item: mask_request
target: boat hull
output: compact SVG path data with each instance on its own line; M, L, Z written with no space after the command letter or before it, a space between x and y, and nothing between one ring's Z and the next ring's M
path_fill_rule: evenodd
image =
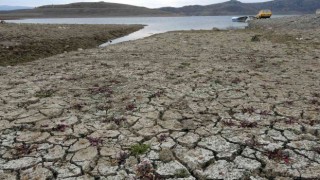
M247 22L245 21L249 18L247 16L244 16L240 17L233 17L232 20L234 22Z

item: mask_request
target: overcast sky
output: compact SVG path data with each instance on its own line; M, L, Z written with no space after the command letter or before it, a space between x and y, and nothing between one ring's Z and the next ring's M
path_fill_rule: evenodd
M111 2L127 4L142 6L153 8L159 7L170 6L178 7L188 5L196 5L194 4L205 5L211 4L228 1L226 0L107 0L104 2ZM65 4L73 2L78 2L80 1L87 2L102 1L100 0L0 0L0 5L7 5L30 6L34 7L43 5L54 4ZM269 0L239 0L242 2L262 2L267 1Z

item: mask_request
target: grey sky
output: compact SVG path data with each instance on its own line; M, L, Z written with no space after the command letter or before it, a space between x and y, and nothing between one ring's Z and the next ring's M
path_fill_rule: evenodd
M168 6L180 7L181 6L198 4L200 5L204 5L217 3L226 1L228 0L105 0L105 2L111 2L127 4L135 5L139 6L143 6L152 8ZM73 2L77 2L81 1L86 2L103 1L101 0L0 0L0 5L8 5L29 6L38 6L52 4L64 4ZM269 0L239 0L242 2L262 2L267 1Z

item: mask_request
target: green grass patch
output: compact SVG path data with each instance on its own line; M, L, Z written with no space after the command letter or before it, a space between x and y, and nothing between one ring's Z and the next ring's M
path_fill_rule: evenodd
M186 178L190 176L188 171L185 169L180 169L175 172L175 177L178 178Z
M150 145L144 144L134 144L136 145L132 145L130 148L131 154L135 156L139 155L144 154L150 149Z

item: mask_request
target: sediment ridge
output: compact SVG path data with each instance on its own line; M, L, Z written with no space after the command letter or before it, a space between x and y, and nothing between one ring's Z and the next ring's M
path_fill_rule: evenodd
M130 34L143 28L143 25L76 25L60 24L56 25L50 24L24 24L6 23L4 24L0 24L0 66L14 65L31 61L67 52L97 47L102 44L114 39Z

